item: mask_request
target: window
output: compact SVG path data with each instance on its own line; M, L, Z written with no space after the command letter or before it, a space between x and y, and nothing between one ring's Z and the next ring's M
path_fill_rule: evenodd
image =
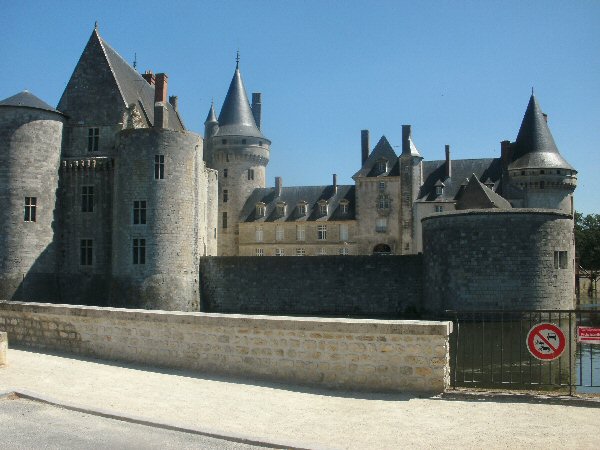
M385 217L381 217L376 219L376 232L386 232L387 230L387 218Z
M322 201L319 205L319 211L320 215L327 215L327 211L328 207L327 203L323 202Z
M296 230L296 237L297 241L304 241L305 239L305 229L304 225L297 225Z
M302 216L307 214L307 204L305 203L301 203L299 204L298 205L298 214Z
M262 146L263 145L263 141L259 141L259 146Z
M275 256L283 256L285 255L284 250L285 249L280 248L276 248L275 251Z
M348 225L346 224L340 224L339 229L340 241L347 241L349 237L348 229Z
M36 215L37 197L25 197L24 218L24 222L36 222Z
M286 204L282 202L279 202L277 205L277 209L276 209L278 218L279 217L281 217L285 216L286 210Z
M146 239L133 239L133 264L138 265L145 264L146 248Z
M133 201L133 224L135 225L142 224L146 224L146 201L144 200Z
M80 265L84 265L88 266L92 265L93 259L93 243L91 239L82 239L80 242Z
M377 168L378 172L382 173L387 171L387 161L385 160L379 160L377 163Z
M82 186L82 195L81 212L93 212L94 202L94 186Z
M254 170L252 169L248 169L247 174L248 180L254 180Z
M326 240L327 238L327 226L325 225L318 225L317 228L317 239L320 240Z
M225 229L227 228L227 212L223 212L222 215L222 228Z
M157 179L164 179L165 161L164 155L155 155L155 161L154 178Z
M378 209L382 210L386 210L390 208L390 201L389 197L385 195L381 195L379 198L378 203Z
M246 139L242 139L242 143L243 145L247 144L247 140Z
M224 189L223 192L223 203L229 202L228 201L228 190Z
M228 169L226 168L224 169L223 170L223 177L226 178L228 177Z
M263 227L261 226L259 227L257 227L255 233L256 242L263 242L264 234Z
M386 186L386 183L382 181L380 181L378 185L379 192L380 191L384 191Z
M222 139L222 145L226 145L227 144L227 140L226 139Z
M229 154L227 153L225 156L225 158L226 162L230 162Z
M340 210L341 214L347 214L348 212L348 208L349 202L346 200L340 202Z
M435 212L443 212L443 206L441 205L435 205Z
M327 250L323 247L322 246L319 250L318 255L323 256L327 254L326 251Z
M258 203L256 206L256 215L259 217L264 217L266 213L266 205L263 203Z
M284 227L280 225L279 224L276 228L276 241L283 241L284 239Z
M567 269L568 267L567 251L555 251L554 254L554 268L557 269Z
M296 248L296 256L304 256L306 255L306 251L305 248Z
M89 128L88 131L88 152L97 152L99 148L99 128Z
M443 186L436 186L436 195L442 195L443 193Z
M339 255L348 255L349 253L348 248L346 247L341 247L339 250Z
M264 249L260 248L256 248L255 251L255 256L264 256Z

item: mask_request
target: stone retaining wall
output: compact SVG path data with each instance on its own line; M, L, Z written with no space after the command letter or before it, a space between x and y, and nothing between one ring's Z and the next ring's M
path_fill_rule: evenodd
M46 350L61 351L99 358L284 382L357 390L442 392L449 384L449 343L451 322L303 318L170 312L0 301L0 331L7 331L11 345Z

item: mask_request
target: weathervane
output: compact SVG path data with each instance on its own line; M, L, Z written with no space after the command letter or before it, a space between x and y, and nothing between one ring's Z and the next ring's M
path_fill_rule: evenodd
M236 59L236 69L239 68L240 54L239 49L237 50Z

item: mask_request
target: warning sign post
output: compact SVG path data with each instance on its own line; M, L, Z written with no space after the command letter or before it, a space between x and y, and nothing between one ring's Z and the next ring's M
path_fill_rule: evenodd
M542 360L550 361L560 357L564 350L566 345L566 340L564 332L556 325L549 323L541 323L532 327L528 334L526 343L529 351L535 358Z

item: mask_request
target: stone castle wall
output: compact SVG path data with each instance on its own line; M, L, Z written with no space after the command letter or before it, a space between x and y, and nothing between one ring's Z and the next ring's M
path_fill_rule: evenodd
M330 256L305 258L301 257L228 257L202 258L200 262L201 292L201 310L207 312L259 314L330 315L351 315L381 317L409 316L422 310L422 259L420 255L400 256Z
M527 209L509 210L468 210L443 213L423 219L424 303L436 310L459 309L572 309L574 298L574 249L573 222L570 215L558 211ZM562 257L555 252L567 252Z
M449 344L450 322L333 319L250 316L191 313L179 313L10 302L0 301L0 331L7 331L10 345L46 350L62 351L92 357L258 379L357 390L442 392L449 386Z

